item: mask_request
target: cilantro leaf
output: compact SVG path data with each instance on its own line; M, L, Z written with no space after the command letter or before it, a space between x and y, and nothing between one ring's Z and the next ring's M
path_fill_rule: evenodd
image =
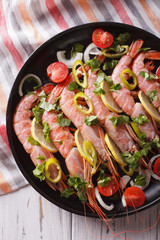
M72 189L65 188L67 189L63 189L62 193L61 191L61 196L67 198L68 198L75 193L74 192Z
M94 81L95 89L92 91L96 94L94 95L98 95L105 94L105 91L101 88L100 84L101 86L101 84L104 80L109 83L110 87L113 83L113 82L111 78L105 75L106 74L102 71L99 71L97 75L97 78L95 82Z
M120 83L116 83L118 84L114 84L110 87L110 91L113 92L121 89L122 88Z
M128 32L124 32L126 33L122 33L117 36L115 40L116 43L122 45L128 41L131 37L131 34Z
M139 116L132 119L134 123L135 122L137 125L141 125L146 122L150 122L150 121L147 117L146 115L140 113Z
M101 87L96 87L93 91L97 97L97 95L99 95L103 94L104 96L105 92Z
M104 62L103 66L103 70L113 69L118 63L120 61L113 59L112 61L108 61Z
M61 145L63 144L63 141L61 140L54 140L54 142L58 142L60 146Z
M158 90L155 89L149 92L148 90L147 93L149 97L152 101L158 101L158 98L156 94L158 93Z
M98 181L98 185L101 187L107 186L108 184L111 180L111 178L109 177L105 177L99 180Z
M78 89L78 84L76 82L72 82L68 85L68 89L71 91L72 91L76 89Z
M91 115L92 116L87 116L84 120L85 124L88 126L92 125L96 125L98 122L98 120L97 116Z
M90 59L86 64L87 66L91 67L91 71L93 71L91 72L99 70L101 65L101 61L96 58L92 58L94 59Z
M145 80L148 80L146 81L151 80L155 80L153 79L157 80L159 77L154 74L143 71L140 71L139 75L145 78Z
M60 124L58 125L62 127L69 126L71 123L70 119L66 118L63 117L63 112L57 115L57 123Z
M144 186L146 183L146 176L144 175L138 175L136 178L134 185Z
M45 157L42 155L41 155L36 158L36 159L45 160Z
M38 145L40 145L33 137L29 136L28 137L27 141L32 145L40 146Z
M79 43L75 43L72 48L71 51L71 57L72 59L73 55L77 53L78 52L82 52L84 47L85 46Z
M111 122L112 120L112 122L114 126L115 127L121 124L121 123L125 124L129 124L129 117L125 115L121 115L117 117L113 117L109 119Z
M41 180L39 181L45 180L45 173L44 175L45 164L46 162L43 163L38 165L37 165L35 169L33 171L34 176L35 176Z
M50 143L51 141L50 136L51 126L48 125L47 122L44 122L43 125L43 129L44 137L46 141L46 142Z
M46 102L46 98L42 97L40 100L39 107L43 109L48 112L55 109L55 106L54 108L53 104Z
M139 151L140 152L135 152L132 154L131 155L128 151L123 153L122 152L122 156L126 162L127 162L130 167L131 168L136 169L138 166L138 162L140 158L142 155L143 154Z
M44 112L44 109L40 108L39 104L38 106L37 104L32 110L33 113L37 123L40 124L42 124L42 116Z

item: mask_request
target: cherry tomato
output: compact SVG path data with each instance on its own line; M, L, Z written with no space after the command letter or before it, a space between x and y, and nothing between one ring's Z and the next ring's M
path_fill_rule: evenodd
M153 168L155 173L159 176L160 176L160 158L158 158L155 162Z
M47 73L48 77L54 82L57 83L61 82L65 80L68 74L69 70L68 68L64 63L60 62L55 62L51 64L47 67Z
M106 186L102 187L99 186L99 184L97 184L98 189L100 193L104 196L107 196L108 197L113 195L118 191L119 187L119 186L116 182L113 176L110 176L108 175L106 176L111 178L111 180Z
M159 78L160 76L160 66L159 66L156 71L156 74Z
M99 28L95 30L94 29L92 36L92 40L94 44L98 47L103 49L108 47L112 45L113 41L113 35L111 33L107 32L106 33L103 29Z
M145 201L145 195L143 191L138 187L133 186L128 188L127 188L124 194L125 200L127 205L131 207L139 207L143 205Z

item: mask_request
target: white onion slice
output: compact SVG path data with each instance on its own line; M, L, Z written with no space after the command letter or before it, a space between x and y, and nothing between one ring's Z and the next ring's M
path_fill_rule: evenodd
M131 187L132 186L134 186L134 181L132 179L130 182Z
M124 195L122 195L121 201L123 206L126 207L126 203Z
M159 157L160 157L160 154L156 154L158 155L153 156L150 160L149 164L148 164L150 168L152 168L151 164ZM151 169L150 173L153 178L157 180L160 180L160 177L154 173L153 172Z
M82 60L83 55L84 54L79 52L77 53L72 55L74 56L70 59L66 59L65 54L66 51L58 51L57 53L57 57L58 61L64 63L68 68L72 68L75 62L75 61L80 60Z
M99 203L102 207L108 211L111 211L114 207L114 206L112 203L110 206L104 203L104 202L101 197L97 187L95 189L95 195Z
M129 181L130 181L131 177L127 175L123 175L125 176L122 176L119 184L120 188L123 190Z
M37 76L34 74L26 74L28 75L24 76L19 85L18 92L21 97L23 96L22 88L23 84L27 78L32 77L36 79L37 80L37 84L38 82L41 86L42 84L41 79Z
M98 49L94 43L92 43L88 45L84 52L84 62L86 62L90 59L89 54L95 55L99 55L100 54L100 50Z

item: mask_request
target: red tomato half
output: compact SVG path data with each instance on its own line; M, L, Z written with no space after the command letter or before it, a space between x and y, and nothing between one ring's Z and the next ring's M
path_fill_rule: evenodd
M106 186L102 187L101 187L97 184L98 189L100 193L104 196L107 196L108 197L113 195L118 191L119 187L119 186L116 182L113 176L106 176L111 178L111 180Z
M57 83L61 82L65 80L68 74L69 70L68 68L64 63L60 62L55 62L51 64L47 67L47 73L48 77L54 82Z
M160 76L160 66L159 66L156 71L156 74L159 78Z
M127 188L124 194L125 199L127 206L134 207L139 207L143 205L145 201L145 195L143 191L138 187L132 186L134 187L131 187Z
M92 40L94 44L98 47L103 49L108 47L112 45L113 41L113 35L111 33L107 32L106 33L103 29L99 28L95 30L94 31L92 35Z
M155 173L159 176L160 176L160 158L158 158L155 162L153 168Z

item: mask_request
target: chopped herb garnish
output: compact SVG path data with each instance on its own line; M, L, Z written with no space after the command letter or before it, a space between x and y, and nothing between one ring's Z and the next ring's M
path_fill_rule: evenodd
M116 44L118 44L122 45L128 41L131 37L131 34L127 32L123 33L122 33L117 36L115 40Z
M146 184L146 176L144 175L138 175L136 178L134 185L143 186Z
M121 115L117 117L113 117L108 120L112 121L113 124L115 128L116 127L121 124L129 124L129 117L125 115Z
M48 102L46 102L46 100L43 96L40 100L39 107L43 109L48 112L52 110L56 110L55 109L54 105Z
M40 108L39 104L38 106L37 104L32 110L33 113L36 120L36 123L41 124L42 124L42 116L44 112L44 109Z
M121 89L122 88L120 83L116 83L118 84L114 84L110 87L110 91L113 92Z
M99 71L97 75L98 75L98 76L95 82L94 81L95 89L92 91L96 94L94 95L98 95L105 94L105 92L101 87L101 83L104 81L109 82L107 83L111 86L113 83L112 79L110 77L106 76L104 72L103 71Z
M101 61L96 58L94 58L90 60L85 64L90 67L91 67L91 71L93 71L91 72L99 70L101 65Z
M45 160L45 157L42 155L41 155L36 158L36 159Z
M45 179L45 172L44 174L45 164L46 162L43 163L38 165L37 165L35 169L33 171L34 176L35 176L40 179L40 181L46 180Z
M130 168L137 169L138 165L139 166L138 162L139 160L143 155L141 151L135 152L132 154L131 155L128 151L123 153L122 152L122 156L126 162L127 162Z
M85 124L88 126L92 125L96 125L98 122L98 120L97 116L91 115L92 116L87 116L84 120Z
M139 75L145 78L145 80L148 80L146 81L151 80L156 80L160 78L154 74L143 71L140 71Z
M43 125L43 129L44 137L46 141L46 142L50 143L51 141L50 136L51 126L48 125L47 122L44 122Z
M58 142L60 146L61 145L63 144L63 141L61 140L54 140L54 142Z
M38 145L40 145L33 137L29 136L28 137L27 141L32 145L40 146Z
M111 61L106 61L103 65L103 70L113 69L118 63L119 61L114 59Z
M149 98L153 101L158 101L158 98L156 94L158 93L158 90L155 89L149 92L148 90L147 93Z
M139 116L132 119L134 123L135 122L137 125L141 125L146 122L150 122L150 121L147 117L146 115L140 113Z
M68 85L68 89L71 91L72 91L76 89L78 89L78 84L76 82L72 82Z
M85 46L79 43L75 43L72 48L71 51L71 57L72 59L73 55L77 53L78 52L82 52L84 47Z
M92 91L96 94L94 95L99 95L103 94L104 96L105 92L101 87L97 87Z
M109 177L105 177L99 180L98 181L98 185L101 187L107 186L108 184L111 180L111 178Z
M58 125L62 127L69 126L71 123L70 119L66 118L63 117L63 112L57 115L57 123L60 124Z
M67 189L65 189L61 192L61 196L67 198L68 198L75 193L74 192L72 189L65 188Z

